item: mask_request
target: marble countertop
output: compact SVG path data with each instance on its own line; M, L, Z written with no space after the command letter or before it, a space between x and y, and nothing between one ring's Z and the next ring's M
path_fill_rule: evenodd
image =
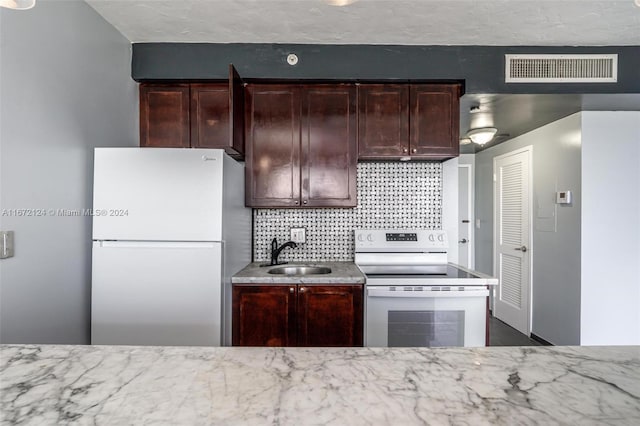
M640 347L507 347L473 348L229 348L0 345L0 408L3 424L53 425L58 424L125 425L129 424L182 425L238 425L242 424L307 425L435 425L449 424L488 425L625 425L640 424Z
M365 276L353 262L306 262L304 263L296 262L270 267L259 267L266 262L253 262L234 275L231 279L232 284L253 284L257 283L266 284L295 284L299 283L308 284L365 284ZM324 274L300 276L293 276L269 274L268 270L275 267L302 265L307 265L328 267L332 269L332 273Z
M497 281L497 278L490 275L485 274L479 271L474 270L452 262L448 262L448 265L450 265L461 270L466 272L477 276L481 278L495 280Z

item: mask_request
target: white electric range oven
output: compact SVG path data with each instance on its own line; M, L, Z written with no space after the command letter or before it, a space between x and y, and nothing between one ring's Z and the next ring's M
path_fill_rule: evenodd
M453 346L485 346L487 341L487 315L488 285L497 285L496 279L447 262L448 239L445 231L437 230L355 230L355 262L366 275L365 336L365 345L377 347L430 347Z

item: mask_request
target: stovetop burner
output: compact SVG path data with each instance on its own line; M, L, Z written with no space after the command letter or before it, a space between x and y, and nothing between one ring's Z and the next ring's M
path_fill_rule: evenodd
M426 279L445 278L462 278L467 279L482 278L477 275L471 273L460 269L452 265L446 265L446 272L442 273L395 273L391 274L387 273L366 273L367 278L372 279L413 279L428 278Z

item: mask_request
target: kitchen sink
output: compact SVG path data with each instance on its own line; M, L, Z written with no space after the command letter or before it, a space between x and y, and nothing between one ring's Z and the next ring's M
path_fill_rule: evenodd
M327 267L311 266L289 265L291 266L278 267L268 270L268 274L289 275L307 275L328 274L332 272L331 268Z

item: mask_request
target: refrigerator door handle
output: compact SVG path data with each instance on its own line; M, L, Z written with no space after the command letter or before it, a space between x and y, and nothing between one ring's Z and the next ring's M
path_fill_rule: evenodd
M124 241L102 240L94 240L94 246L108 248L212 248L221 242L186 242L164 241Z

